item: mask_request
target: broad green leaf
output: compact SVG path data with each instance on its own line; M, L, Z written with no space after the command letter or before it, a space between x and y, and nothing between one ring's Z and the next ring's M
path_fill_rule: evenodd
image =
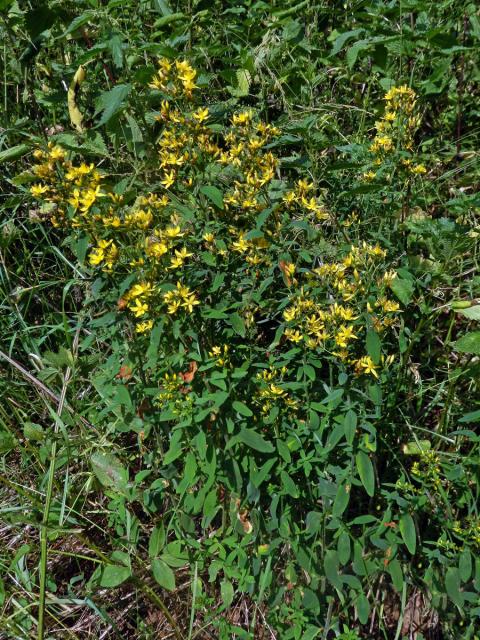
M474 331L466 334L457 340L454 344L455 350L464 353L476 355L480 355L480 331Z
M300 496L298 488L295 483L290 476L284 469L280 473L281 484L288 495L295 499L296 499Z
M366 340L366 346L367 352L371 359L373 360L374 364L378 364L380 362L381 354L381 341L379 336L376 331L371 329L367 331Z
M390 286L391 289L396 296L404 305L408 305L412 299L414 288L414 284L412 280L402 278L398 277L394 278Z
M245 325L243 318L237 313L232 313L229 318L231 324L234 331L242 337L245 337L246 332Z
M467 308L461 309L455 309L456 313L463 315L469 319L476 320L480 320L480 305L475 305Z
M356 466L362 483L368 495L371 497L374 495L375 489L375 478L373 466L369 456L363 451L359 451L356 456Z
M388 565L388 571L392 579L393 585L397 593L401 593L403 588L403 584L404 580L401 565L398 559L394 558Z
M464 550L460 553L459 562L459 574L462 582L466 582L471 578L473 568L472 563L472 556L470 551L468 548L464 548Z
M100 577L100 586L107 588L112 588L120 585L131 577L131 571L129 567L121 565L110 564L103 567Z
M407 443L403 445L403 453L406 455L417 455L424 452L431 450L431 442L428 440L421 440L419 441L412 441Z
M29 152L31 150L31 146L24 144L21 144L11 147L0 152L0 163L10 161L22 156Z
M401 516L399 523L399 528L402 538L410 553L414 556L416 549L416 532L415 525L414 521L412 517L409 513L406 513Z
M246 417L250 417L253 416L253 412L251 410L247 405L240 401L234 401L232 404L233 409L240 414Z
M172 569L160 558L153 558L151 563L153 576L159 585L168 590L172 592L175 588L175 575Z
M267 441L258 433L251 429L243 428L237 436L238 440L242 442L251 448L263 453L270 453L274 451L274 447L271 443Z
M116 114L120 111L123 106L126 99L132 90L132 84L118 84L110 90L102 93L97 100L97 107L95 113L95 115L102 113L100 120L96 126L99 127L105 124Z
M345 437L348 443L348 444L352 445L354 441L357 425L357 415L353 410L349 410L344 416L343 425L344 429Z
M332 512L335 517L341 516L347 507L349 502L350 494L350 484L342 483L338 487L333 506Z
M225 609L229 607L233 601L234 595L234 589L232 584L228 579L223 579L220 585L221 595Z
M124 491L128 482L128 472L115 455L110 453L105 453L97 452L91 455L91 463L93 472L101 484L106 487L116 489L121 492Z
M447 594L450 599L454 604L460 608L464 605L464 597L461 591L461 584L459 572L455 567L449 567L446 572L445 579L445 586Z
M223 193L216 187L212 185L208 185L201 187L200 191L218 208L223 210L224 206L223 197Z
M349 534L344 530L340 535L338 539L337 546L337 552L340 563L344 565L350 560L351 552L351 545L350 538Z
M339 571L339 561L338 556L336 552L332 550L328 550L325 555L324 561L324 565L325 575L327 579L332 585L338 589L342 589L342 580Z
M362 593L358 598L356 604L359 622L363 625L367 623L370 613L370 605L368 600L366 596Z
M155 527L152 531L149 540L148 553L151 558L155 557L159 555L165 543L166 536L165 535L165 529L162 523Z

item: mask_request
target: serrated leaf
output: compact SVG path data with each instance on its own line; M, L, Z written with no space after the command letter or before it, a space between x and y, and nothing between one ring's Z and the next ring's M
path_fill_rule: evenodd
M98 99L95 115L102 114L100 120L95 127L97 127L104 125L115 115L119 112L124 105L125 100L129 95L132 89L132 84L118 84L110 90L102 93Z
M466 334L457 340L454 344L455 350L464 353L476 355L480 355L480 330L475 332L471 332Z
M406 513L401 516L399 523L399 527L400 533L405 544L410 553L414 556L416 549L416 531L414 521L412 517L409 513Z
M356 466L362 483L368 495L371 497L374 495L375 487L375 479L373 466L369 456L363 451L359 451L356 456Z
M172 569L160 558L154 558L151 565L153 575L158 584L169 591L173 591L175 588L175 575Z

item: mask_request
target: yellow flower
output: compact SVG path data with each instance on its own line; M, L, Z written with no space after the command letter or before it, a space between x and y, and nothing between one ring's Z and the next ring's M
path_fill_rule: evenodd
M427 171L426 167L422 164L419 164L414 166L410 169L411 173L412 173L416 175L425 174Z
M181 227L177 225L173 225L175 226L168 227L163 231L163 235L169 239L173 239L177 237L181 237L185 234L181 232Z
M171 172L165 172L165 176L163 180L160 182L165 188L166 189L170 188L174 183L176 178L176 175L174 170L169 171Z
M363 372L363 373L372 375L376 378L379 378L377 370L376 372L376 367L372 360L369 356L364 356L356 362L356 368L359 373Z
M168 252L168 248L166 244L162 242L152 241L147 240L146 245L146 253L150 256L158 259L163 255Z
M202 108L204 109L199 109L193 114L193 118L199 123L201 123L205 121L208 117L209 116L209 112L208 108Z
M303 336L298 330L294 330L289 328L287 328L284 333L285 337L290 341L296 343L300 342L303 338Z
M137 333L144 333L150 330L153 326L153 320L148 320L136 324L136 325L135 329Z
M129 305L129 308L137 318L141 317L147 313L149 309L148 304L144 302L137 298L132 305Z
M40 197L47 192L48 192L49 188L47 185L42 185L40 182L39 184L33 185L30 189L31 194L36 198Z
M342 348L347 348L348 342L352 340L357 339L357 337L353 332L353 327L349 326L341 325L339 330L335 336L335 341L338 346Z

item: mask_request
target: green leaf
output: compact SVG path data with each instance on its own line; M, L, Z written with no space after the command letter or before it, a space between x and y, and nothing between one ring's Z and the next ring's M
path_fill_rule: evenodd
M448 567L445 577L445 586L447 594L450 599L454 604L460 608L464 605L464 597L461 591L461 585L460 576L458 570L454 567Z
M158 556L163 547L165 543L166 536L165 535L165 529L162 523L155 527L151 533L149 540L148 553L151 558Z
M459 562L459 573L462 581L467 582L470 578L472 574L472 556L470 551L468 548L464 548L464 550L460 553Z
M394 558L388 565L388 571L392 579L393 585L397 593L401 593L403 588L403 584L404 580L401 565L398 559Z
M30 422L25 422L23 430L26 439L36 441L40 441L44 439L44 430L42 426L36 423Z
M368 600L366 596L362 593L358 598L356 604L359 622L363 625L367 623L370 613L370 605Z
M126 566L110 564L112 565L105 565L101 571L100 580L100 586L107 588L117 587L130 578L132 574L130 568Z
M332 585L338 589L342 589L342 582L341 577L339 571L339 561L338 556L336 552L332 550L328 550L325 555L324 561L324 565L325 575L327 579Z
M349 561L351 554L351 545L350 538L349 534L344 530L340 535L337 544L337 552L340 563L344 565Z
M175 588L175 575L173 571L162 559L158 558L154 558L151 563L153 575L158 584L169 591L173 591Z
M412 441L407 443L403 445L403 453L406 455L417 455L424 452L431 450L431 442L428 440L421 440L419 441Z
M464 353L476 355L480 355L480 330L475 332L471 332L466 334L457 340L454 344L455 350Z
M374 495L375 489L375 479L373 466L369 456L363 451L359 451L356 456L356 466L362 483L368 495L371 497Z
M300 496L299 491L297 486L288 473L283 469L280 474L281 483L286 493L296 500Z
M229 318L231 325L235 332L241 336L241 337L245 337L246 330L244 321L238 313L232 313Z
M376 331L370 329L367 331L366 340L366 346L367 352L370 357L376 365L380 362L381 354L381 341L379 336Z
M132 84L118 84L110 90L101 94L98 99L95 115L102 113L100 120L95 127L99 127L105 124L116 114L120 111L124 104L124 102L132 90Z
M221 595L223 602L224 607L227 608L231 605L234 597L234 589L232 584L228 579L223 579L220 586L221 591Z
M11 147L0 152L0 163L10 161L22 156L29 152L32 148L28 145L24 144L21 144Z
M346 483L341 483L338 488L333 505L332 513L336 517L341 516L347 507L349 502L350 494L350 485Z
M414 284L412 280L406 279L401 278L397 276L391 283L390 287L393 292L403 305L407 305L411 302L413 294L414 288Z
M246 417L249 417L253 416L253 412L251 410L247 405L240 401L234 401L232 404L233 409L239 413L240 414Z
M10 451L15 448L16 441L13 435L6 431L1 430L0 433L0 454L8 453Z
M414 521L412 517L409 513L406 513L401 516L399 523L399 528L402 538L410 553L414 556L416 549L416 531Z
M344 416L343 425L344 429L345 437L349 445L352 445L354 440L355 435L357 426L357 415L353 410L349 410Z
M200 191L218 208L223 210L224 206L223 197L223 193L216 187L212 185L208 185L201 187Z
M92 471L102 485L108 488L114 488L122 492L124 491L128 482L128 472L123 466L115 455L108 453L104 454L96 451L91 457Z
M480 320L480 305L475 305L467 308L461 309L455 309L455 312L465 316L466 317L473 320Z
M251 448L263 453L270 453L275 450L274 446L269 442L265 440L262 436L252 429L243 428L237 436L238 440L242 442Z

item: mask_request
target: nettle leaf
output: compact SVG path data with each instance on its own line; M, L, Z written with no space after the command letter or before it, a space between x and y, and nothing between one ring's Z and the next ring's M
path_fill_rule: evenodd
M464 353L476 355L480 355L480 331L474 331L466 334L457 340L454 344L455 350Z
M216 187L212 185L201 186L200 190L216 207L223 210L224 209L223 194L221 190Z
M369 456L363 451L359 451L356 456L356 466L362 483L368 495L371 497L374 495L375 487L375 479L373 466Z
M175 588L175 575L173 571L166 562L159 558L154 558L151 565L152 567L152 572L155 579L160 586L172 592Z
M416 532L415 525L414 521L412 517L409 513L406 513L401 516L399 523L399 528L402 538L410 553L414 556L416 549Z
M115 115L121 110L124 105L126 99L129 95L133 88L131 84L118 84L110 90L101 94L97 101L97 108L94 115L102 114L100 120L96 126L99 127L105 124Z

